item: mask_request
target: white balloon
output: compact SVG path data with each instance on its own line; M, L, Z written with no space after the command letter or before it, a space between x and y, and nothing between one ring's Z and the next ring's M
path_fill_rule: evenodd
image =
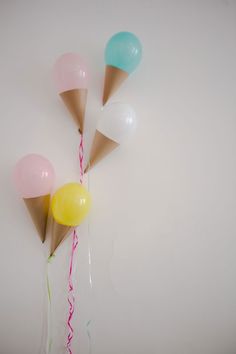
M110 139L118 143L119 144L123 142L135 129L136 125L136 116L135 112L131 106L127 104L116 102L118 103L112 103L108 104L103 108L101 113L101 117L98 122L97 130Z

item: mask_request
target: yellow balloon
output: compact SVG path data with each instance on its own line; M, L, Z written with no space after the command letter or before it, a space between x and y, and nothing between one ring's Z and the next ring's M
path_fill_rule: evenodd
M86 189L82 185L78 183L68 183L63 186L56 191L52 199L52 213L55 220L59 223L63 225L72 226L78 226L84 219L87 215L90 209L91 205L91 199L90 195Z

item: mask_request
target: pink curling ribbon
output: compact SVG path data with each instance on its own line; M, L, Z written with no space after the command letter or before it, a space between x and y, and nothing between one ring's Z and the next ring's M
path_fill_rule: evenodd
M83 139L83 135L81 135L80 143L79 148L79 156L80 172L80 182L82 185L83 181L84 173L83 166L84 154Z
M73 238L71 254L70 258L69 277L68 281L69 281L68 289L69 295L68 293L69 313L67 323L69 329L68 333L67 342L67 349L69 354L72 354L71 345L74 333L74 331L72 325L72 320L74 312L75 304L75 299L73 281L73 266L74 256L78 243L78 236L76 230L74 230L73 233Z
M69 311L67 323L68 327L67 346L67 350L69 354L72 354L72 351L71 346L74 334L73 326L72 325L72 321L75 308L75 299L73 282L74 264L74 257L76 249L78 245L78 236L76 230L77 229L74 229L73 233L72 250L71 248L70 263L68 281L68 295ZM83 177L84 175L83 166L84 153L83 140L83 135L81 135L80 143L79 148L79 154L80 176L80 182L82 185L83 181Z

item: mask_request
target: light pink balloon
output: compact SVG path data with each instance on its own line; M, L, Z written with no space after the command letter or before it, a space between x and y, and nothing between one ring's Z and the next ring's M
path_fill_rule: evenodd
M87 68L84 62L78 54L74 53L66 53L58 58L54 66L53 74L58 93L60 93L74 89L86 89L88 86L88 73Z
M29 154L24 157L18 161L15 167L13 175L14 181L17 189L22 198L31 198L46 195L50 193L55 179L55 175L53 167L49 160L48 160L42 156L35 154Z

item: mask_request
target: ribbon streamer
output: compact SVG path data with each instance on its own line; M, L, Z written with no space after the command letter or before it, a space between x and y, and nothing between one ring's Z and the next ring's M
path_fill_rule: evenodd
M84 173L83 164L84 156L83 135L81 135L80 143L79 148L79 155L80 171L80 182L82 185L83 181Z
M67 339L67 349L69 354L72 354L71 344L73 339L74 331L72 325L72 320L74 312L75 304L75 299L73 281L73 266L74 256L78 243L78 236L76 230L74 230L73 233L73 238L71 254L70 258L69 277L68 281L69 281L68 291L69 291L68 297L69 309L69 313L67 323L69 329Z
M51 262L51 261L55 256L53 255L49 257L48 256L47 263L46 282L47 290L48 303L47 316L47 345L46 352L47 354L51 352L52 346L52 305L51 298L52 298L51 294L51 290L49 276L49 271L48 267Z
M78 236L76 230L74 230L73 233L73 237L71 253L70 258L69 274L68 279L68 296L69 310L67 322L68 330L67 343L66 347L69 354L72 354L72 350L71 347L74 334L74 330L72 325L72 321L75 308L75 299L73 281L73 275L75 270L74 267L74 257L76 249L78 245ZM81 135L80 143L79 148L79 155L80 177L80 182L82 185L83 181L84 173L83 168L84 152L83 139L83 135Z

